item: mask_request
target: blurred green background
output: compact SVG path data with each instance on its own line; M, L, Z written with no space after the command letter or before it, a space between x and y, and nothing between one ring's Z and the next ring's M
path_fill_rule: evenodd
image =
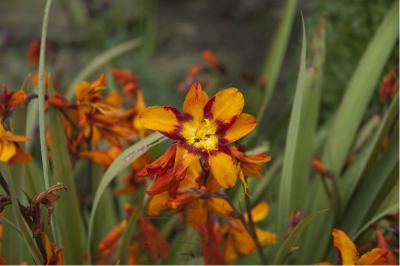
M48 39L50 50L47 69L57 80L61 90L65 89L73 77L98 54L118 44L133 38L144 37L144 45L133 52L127 53L110 62L109 67L129 68L139 76L148 104L160 103L179 104L183 96L177 97L176 88L185 77L190 65L202 63L201 52L205 49L211 49L228 68L228 76L213 83L218 88L234 85L246 92L253 89L240 78L242 72L250 72L258 76L266 59L267 51L281 17L284 1L276 0L223 0L219 1L201 0L160 0L60 0L54 1L50 17L49 34ZM388 0L367 1L353 0L321 1L304 0L298 2L295 19L286 55L276 88L264 122L273 121L290 109L298 65L301 29L301 12L305 19L307 32L310 38L321 16L326 19L327 41L327 55L322 88L322 102L320 119L324 120L332 114L340 100L353 71L367 44L392 1ZM0 82L8 84L12 90L20 85L27 73L33 72L33 68L28 62L26 56L29 44L32 40L39 37L44 4L44 0L2 0L0 6ZM396 48L389 65L397 66L398 50ZM247 103L250 112L257 112L251 108L252 103Z

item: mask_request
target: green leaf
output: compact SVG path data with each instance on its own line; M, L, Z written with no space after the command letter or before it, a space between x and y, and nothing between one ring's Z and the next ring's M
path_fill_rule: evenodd
M104 192L100 200L97 208L94 222L92 239L92 243L99 243L110 230L119 222L117 216L117 212L115 202L115 196L112 191L111 187L107 187ZM101 166L93 164L93 162L89 161L87 162L91 164L92 170L92 186L91 195L95 194L97 190L105 171ZM97 248L94 252L94 255L97 256L99 251Z
M4 257L11 262L18 263L26 258L27 253L29 257L29 251L25 246L23 238L20 234L15 234L15 230L9 226L5 226L3 231L2 238L2 242L8 244L2 246L2 253ZM14 111L14 116L10 117L10 126L13 133L22 135L26 132L24 128L26 124L26 108L22 105L17 107ZM26 165L20 165L11 165L9 166L12 178L16 187L23 187L25 182L25 171ZM25 79L21 87L22 90L26 91L29 89L30 81L30 74ZM15 224L15 221L13 213L6 210L4 218ZM22 190L17 191L18 200L24 199L23 195Z
M41 36L41 40L39 60L39 71L38 78L39 76L38 93L38 104L40 139L41 154L43 169L44 180L45 184L45 188L49 188L49 170L48 151L46 143L46 138L45 115L45 73L46 75L45 66L45 62L46 40L49 14L52 0L47 0L44 13L42 29Z
M359 236L374 223L375 223L384 217L390 214L394 214L398 212L399 208L399 185L397 182L397 185L393 187L393 188L373 217L366 222L357 232L354 236L353 238L355 239Z
M317 212L307 216L291 231L282 244L276 254L273 265L274 264L278 265L286 263L285 262L285 261L292 252L293 249L297 243L299 239L303 233L306 227L310 225L313 220L317 218L320 215L328 211L329 210L323 210L318 212Z
M360 61L356 70L352 77L345 94L343 97L332 126L323 158L325 163L335 176L340 176L340 173L352 144L357 131L368 104L379 81L384 67L398 38L398 1L395 1L377 31Z
M190 264L189 262L194 258L196 258L199 252L199 245L200 241L198 232L191 228L192 227L187 227L185 231L178 234L175 238L170 247L169 257L168 264L174 265L175 264Z
M91 61L86 67L81 70L73 80L67 90L65 96L69 100L73 99L74 94L76 85L81 81L86 79L96 71L102 67L115 58L124 54L138 47L142 44L142 40L138 38L133 39L120 44L100 54Z
M323 162L335 177L339 177L341 173L343 165L347 156L368 104L378 83L385 64L395 44L398 37L398 1L395 1L369 44L367 49L359 62L336 114L327 138L327 143L322 158ZM334 220L334 215L327 215L324 221L318 221L311 229L307 230L305 241L307 248L304 253L300 263L307 264L314 261L320 261L329 243L330 234L329 233L332 228ZM311 211L315 211L323 209L329 206L329 200L326 195L321 180L317 180L318 182L313 189L308 191L309 195L313 195ZM319 238L319 242L314 240Z
M381 148L381 145L385 137L388 133L390 129L393 124L394 119L397 117L399 105L399 99L397 95L396 95L393 100L380 125L366 149L362 151L359 155L359 159L351 165L344 175L340 181L340 189L342 202L341 205L346 206L358 184L370 169L372 164L376 158Z
M290 211L293 210L293 202L298 199L291 197L296 193L298 188L293 185L298 183L297 177L303 180L307 177L308 160L310 160L312 149L312 139L307 138L312 137L315 129L316 115L309 112L315 112L314 107L316 105L309 101L313 99L311 93L312 86L306 86L307 77L306 62L306 34L303 22L303 34L301 54L300 67L292 111L286 140L286 144L284 154L282 174L279 188L278 205L278 217L277 226L280 239L285 235L287 228ZM309 126L312 121L314 124L314 129Z
M390 143L391 144L378 161L374 163L373 167L360 185L356 190L354 196L351 200L341 220L341 228L351 237L361 228L363 224L377 209L386 196L389 189L394 185L397 180L399 161L398 155L399 153L399 149L398 130L397 133L391 138Z
M3 216L0 216L0 222L5 225L7 225L11 228L18 232L20 235L21 233L21 231L17 225L10 220ZM5 242L3 243L7 243L9 242ZM2 240L4 240L3 238ZM7 246L6 244L5 246Z
M50 132L52 157L51 156L54 183L59 182L65 185L68 189L61 196L54 210L54 222L56 223L59 230L60 242L64 247L64 252L65 262L68 264L80 264L82 261L82 256L84 249L84 233L81 213L76 186L73 173L73 169L67 146L67 142L60 116L57 110L53 108L49 108L49 128Z
M130 244L134 233L137 228L138 222L139 217L142 212L142 207L141 203L138 207L134 209L134 213L130 216L128 223L123 234L122 234L119 248L117 257L119 258L119 263L122 264L126 264L127 262L128 255L129 253L128 248Z
M101 198L104 192L110 183L123 169L127 167L132 163L139 157L152 147L162 142L167 138L158 133L153 133L130 147L120 154L107 169L102 179L101 180L95 195L89 222L88 244L89 262L93 261L92 260L91 255L91 241L93 230L94 223L94 219L96 212L98 206Z
M296 13L297 0L286 0L285 4L281 18L282 18L273 38L273 41L266 57L267 59L264 68L263 73L267 79L267 89L264 94L264 96L257 115L257 121L261 121L273 92L280 73L284 57L288 44L290 35L293 25L294 18Z
M18 199L18 193L12 177L9 170L8 166L3 163L0 163L1 173L7 184L10 192L12 209L14 217L15 222L18 227L29 250L35 263L40 264L44 262L42 255L39 250L34 240L33 241L32 233L27 225L24 220L22 214L20 210ZM18 263L17 261L12 263Z

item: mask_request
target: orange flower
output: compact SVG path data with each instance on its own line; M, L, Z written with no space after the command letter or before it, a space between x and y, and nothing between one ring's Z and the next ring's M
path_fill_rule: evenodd
M392 265L398 265L398 258L393 252L390 247L387 240L384 236L379 228L376 228L375 231L376 236L379 248L384 251L387 252L387 264Z
M86 115L93 114L97 112L102 114L106 114L111 115L115 110L114 106L104 100L101 94L105 87L105 75L101 74L96 80L91 83L84 81L81 82L76 86L75 91L77 100L77 104L78 108L82 115Z
M17 163L27 163L31 161L32 157L27 153L19 146L18 142L25 142L30 140L30 138L23 136L15 135L11 132L7 130L3 127L2 123L0 123L0 161L10 164Z
M111 70L111 73L123 87L123 91L128 95L130 95L139 89L138 78L129 70L115 69L115 68Z
M34 39L30 42L29 46L27 56L29 62L36 68L39 62L40 44L40 43L39 39Z
M204 74L209 70L205 67L200 66L196 65L191 65L188 70L187 75L184 80L179 83L177 89L178 93L183 94L188 92L191 87L191 85L195 83L199 83L203 85L203 86L207 84L209 82L208 81Z
M148 133L149 131L143 126L138 118L138 114L145 109L146 109L146 103L144 100L143 92L139 89L138 88L135 92L135 97L136 101L135 103L135 107L132 114L132 127L139 136L140 138L144 138Z
M144 249L148 250L150 254L153 259L157 259L161 257L165 257L169 251L169 245L165 239L149 221L142 216L139 219L140 235L141 239L141 243Z
M6 119L10 112L12 112L17 106L21 104L27 100L28 96L23 90L19 90L8 93L7 87L4 83L2 86L2 93L0 103L0 116L3 121Z
M96 264L98 265L102 265L107 264L109 258L113 251L118 247L119 243L119 239L123 232L126 226L126 221L125 218L122 222L115 227L111 229L111 230L103 239L99 244L98 246L101 256L97 259Z
M326 167L319 159L313 159L311 163L312 168L317 172L320 174L324 176L330 177L334 176L332 174Z
M114 146L107 150L98 150L84 151L80 153L80 157L87 158L91 160L97 164L102 166L104 167L108 167L117 157L121 152L121 149L115 146Z
M226 234L224 245L224 255L225 261L229 264L233 264L236 260L239 255L248 255L256 250L256 246L251 236L246 229L243 224L239 219L229 219L228 224L225 228ZM276 234L262 229L256 226L255 230L259 241L262 246L272 245L275 244L277 238ZM268 214L269 208L267 202L261 202L255 207L251 210L252 216L254 222L258 222L264 219ZM246 222L248 219L247 215L245 215Z
M368 252L364 254L360 257L358 253L357 249L355 245L347 235L342 231L338 229L333 229L332 234L333 238L333 242L338 254L339 259L339 263L343 265L378 265L387 264L387 251L385 251L380 248L375 248Z
M247 154L241 151L235 147L231 147L231 152L240 163L241 170L242 170L245 177L248 177L261 176L261 172L262 168L259 164L269 162L273 159L265 153L266 152L255 154Z
M201 252L203 256L205 264L210 265L218 265L225 264L224 256L221 248L223 241L223 231L219 222L215 219L210 219L207 223L204 230L200 230L201 242Z
M242 110L244 105L244 98L241 92L235 88L228 88L221 91L210 99L207 94L203 91L200 84L194 84L186 96L183 106L183 114L179 113L174 107L166 106L158 106L148 107L139 114L139 118L142 125L146 128L158 131L168 137L177 140L176 148L180 158L175 159L175 168L178 168L178 172L184 172L187 167L203 158L204 162L203 167L209 170L219 184L224 188L229 188L235 185L237 177L236 161L232 156L230 151L227 145L245 136L255 128L256 124L255 118L248 114L242 114ZM163 178L167 184L166 178Z
M57 245L58 244L54 243L51 242L46 234L43 234L42 238L44 242L45 246L46 256L46 265L64 265L64 258L63 251L63 247L59 248L61 249L56 249Z
M82 128L85 137L90 139L93 144L98 143L103 138L107 139L108 142L115 146L119 146L119 142L118 137L130 138L133 134L132 130L124 126L117 125L118 119L122 116L122 111L118 110L116 105L120 103L120 99L114 95L112 95L106 99L103 98L101 93L105 88L105 77L103 73L97 80L91 83L84 81L80 83L76 86L77 105L79 118L78 126Z
M397 73L396 69L393 68L385 75L381 83L380 88L380 99L381 103L385 102L387 98L395 96L397 94L399 85L398 84L398 80Z
M131 166L131 171L127 175L122 178L124 186L121 188L115 191L115 194L119 196L126 195L130 195L135 192L137 188L145 183L145 179L136 176L137 171L142 168L151 161L150 157L148 153L145 153L136 160L135 161Z
M219 60L211 50L204 50L202 54L204 60L210 65L221 73L223 74L226 72L226 68L225 67Z

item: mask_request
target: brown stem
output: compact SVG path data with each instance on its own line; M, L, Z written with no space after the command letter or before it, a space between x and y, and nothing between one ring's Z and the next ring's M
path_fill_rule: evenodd
M255 243L258 253L263 264L265 265L267 264L267 260L263 251L262 246L260 242L256 233L254 221L252 216L250 203L249 196L247 193L244 193L244 196L247 213L249 222L248 225L248 231L251 236L252 236L253 240ZM242 223L245 223L245 219L243 217Z

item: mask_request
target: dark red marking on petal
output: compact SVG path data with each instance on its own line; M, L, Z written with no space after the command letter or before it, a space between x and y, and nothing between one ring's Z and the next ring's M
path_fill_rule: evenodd
M207 103L204 108L204 117L209 119L213 118L212 113L212 108L215 102L215 96L213 96Z

